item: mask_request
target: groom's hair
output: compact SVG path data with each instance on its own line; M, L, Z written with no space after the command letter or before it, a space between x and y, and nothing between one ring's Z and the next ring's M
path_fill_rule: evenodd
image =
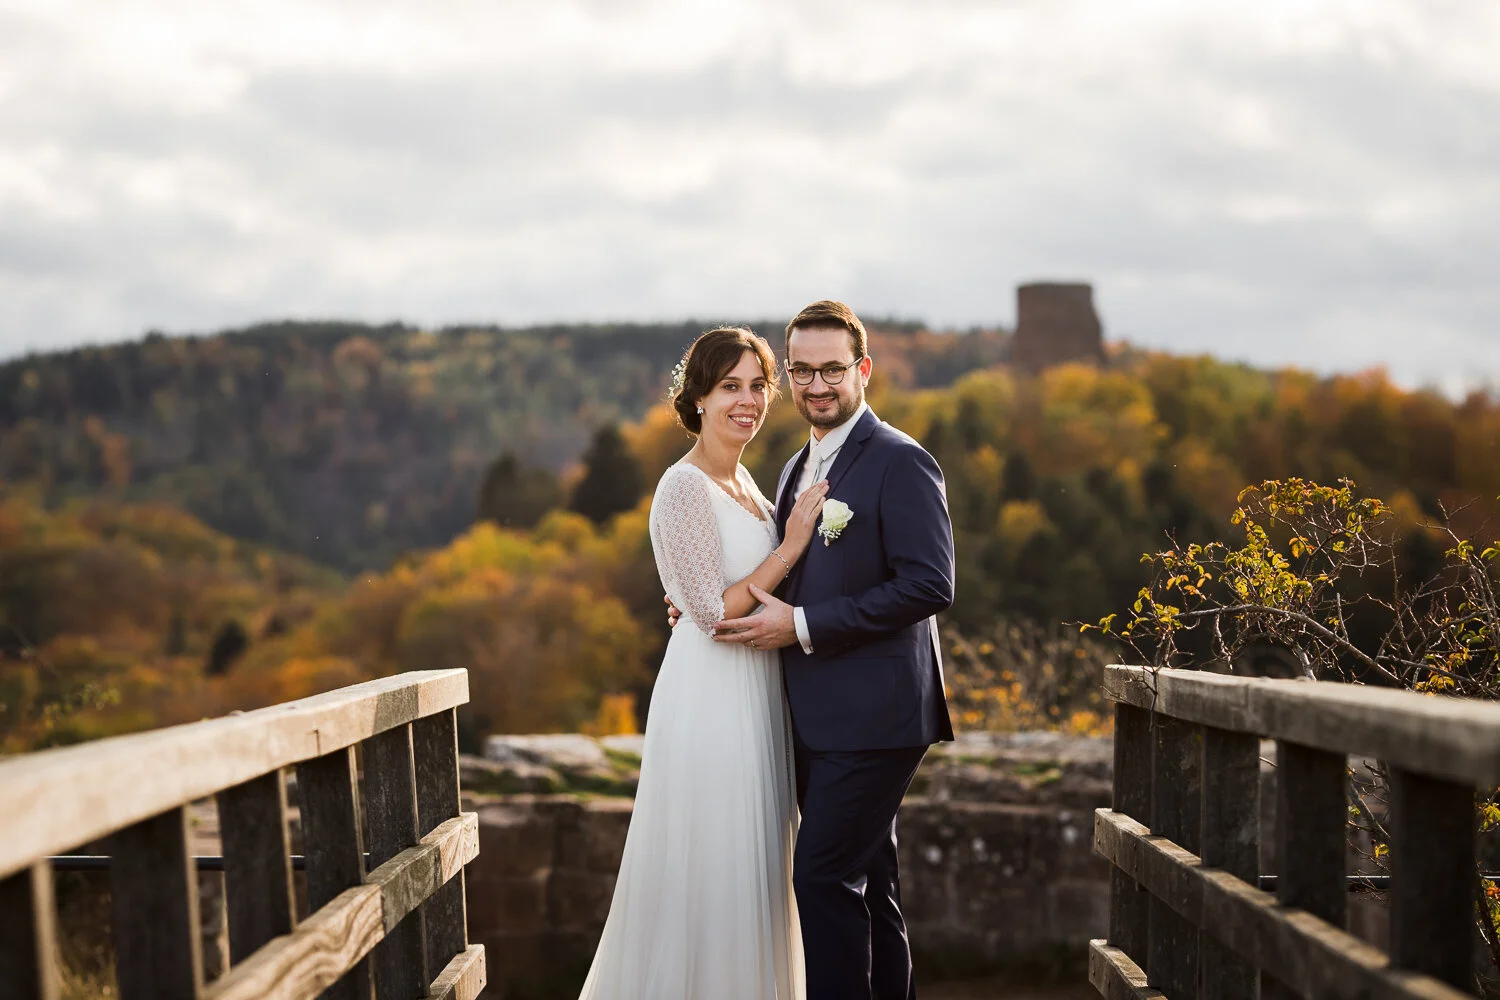
M856 358L866 357L868 351L867 336L865 327L850 307L841 302L830 300L820 300L805 307L791 321L786 328L786 346L789 350L791 336L794 329L844 329L849 333Z

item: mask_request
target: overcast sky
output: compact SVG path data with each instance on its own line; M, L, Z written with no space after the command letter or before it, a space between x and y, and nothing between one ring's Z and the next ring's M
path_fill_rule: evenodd
M812 298L841 297L861 312L958 327L1013 322L1015 284L1036 279L1092 280L1107 336L1164 348L1330 370L1385 364L1405 384L1500 385L1500 7L1492 0L1166 0L637 2L633 0L212 0L11 0L0 9L0 355L293 316L423 323L786 316Z

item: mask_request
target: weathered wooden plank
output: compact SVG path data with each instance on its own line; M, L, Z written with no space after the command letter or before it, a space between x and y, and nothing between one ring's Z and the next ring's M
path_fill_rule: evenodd
M1473 910L1477 893L1474 790L1471 786L1446 783L1394 768L1391 774L1391 815L1389 821L1392 838L1391 958L1395 966L1429 974L1456 987L1467 988L1473 983Z
M1114 744L1113 807L1115 811L1143 821L1149 819L1151 796L1151 751L1150 712L1127 704L1117 704L1115 710L1116 726ZM1145 957L1148 949L1150 896L1119 869L1111 869L1110 939L1114 946L1133 956Z
M296 765L306 867L308 909L314 912L346 891L364 884L364 847L360 822L355 751L352 746ZM374 995L370 964L362 960L324 994L330 1000L368 1000Z
M204 991L204 1000L305 1000L329 988L364 959L382 937L381 886L371 884L348 890L303 920L291 934L276 938L243 962L233 967Z
M453 958L439 976L435 979L426 995L426 1000L475 1000L487 983L486 959L484 945L471 945L463 952Z
M196 1000L203 978L196 871L189 855L186 810L177 808L117 831L110 839L112 919L118 989L121 1000Z
M56 1000L59 990L57 971L56 915L51 866L44 859L25 870L0 881L0 980L17 1000Z
M1206 726L1203 731L1201 856L1203 864L1223 870L1253 885L1258 877L1259 805L1259 738L1253 734L1235 732ZM1200 978L1204 1000L1255 1000L1259 975L1253 966L1238 957L1207 930L1199 930Z
M1282 904L1309 912L1335 926L1344 927L1347 913L1347 757L1286 741L1277 742L1277 857L1281 870L1277 882L1277 896ZM1261 976L1262 1000L1293 1000L1280 969L1267 969Z
M1336 926L1344 926L1347 912L1348 807L1347 790L1347 758L1343 754L1331 753L1282 740L1277 745L1277 767L1276 772L1279 875L1276 892L1281 903L1307 911Z
M413 750L410 725L403 725L372 737L363 743L364 795L369 838L369 865L377 868L419 841ZM425 960L424 930L419 913L401 923L386 926L386 938L375 948L374 961L377 993L381 1000L413 1000L425 993L430 980Z
M460 795L457 756L456 712L449 711L417 720L412 726L419 823L419 829L428 830L460 814ZM441 886L422 906L426 937L428 968L445 967L450 960L467 949L466 904L463 872Z
M224 863L226 906L231 963L239 963L276 936L290 933L296 922L285 782L280 769L220 792L217 798Z
M1201 724L1233 731L1248 731L1257 724L1250 701L1251 686L1246 678L1195 670L1156 669L1144 667L1111 665L1106 667L1103 688L1106 697L1116 702Z
M0 843L0 879L23 869L38 860L267 773L337 750L433 712L446 712L468 700L467 671L456 669L407 673L244 714L30 754L0 762L0 813L16 820Z
M435 897L442 886L450 884L462 875L463 868L478 855L478 821L476 813L464 813L444 822L424 837L418 846L403 851L370 874L369 881L383 885L383 913L387 932L424 902Z
M1105 1000L1167 1000L1166 995L1148 984L1147 976L1127 953L1100 940L1090 941L1089 968L1089 982Z
M1150 817L1152 831L1190 851L1197 850L1200 834L1202 726L1157 714L1152 717L1152 772ZM1177 1000L1193 1000L1198 994L1199 949L1197 928L1163 900L1153 898L1149 905L1149 938L1146 967L1150 982Z
M456 878L478 854L478 816L467 812L439 826L414 847L408 848L372 872L367 883L344 891L309 916L291 934L279 937L233 968L205 991L205 1000L300 1000L332 985L369 955L383 936L439 885Z
M1333 682L1232 677L1193 670L1165 670L1117 665L1106 667L1104 690L1114 700L1218 728L1259 734L1331 752L1376 757L1415 772L1478 786L1500 786L1500 703Z
M1154 895L1169 902L1184 918L1209 928L1228 948L1258 967L1273 969L1297 993L1312 1000L1455 1000L1467 995L1430 976L1391 969L1384 953L1308 912L1281 906L1274 897L1221 870L1202 868L1199 858L1151 832L1135 820L1101 809L1096 812L1095 845L1097 852L1140 882Z

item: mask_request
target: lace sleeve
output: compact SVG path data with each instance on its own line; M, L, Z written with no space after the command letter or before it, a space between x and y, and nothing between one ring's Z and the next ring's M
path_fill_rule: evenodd
M650 533L655 560L664 589L678 609L706 634L712 635L712 625L724 618L723 593L729 582L724 579L720 537L709 489L714 487L692 469L674 466L665 473L657 489L649 515Z

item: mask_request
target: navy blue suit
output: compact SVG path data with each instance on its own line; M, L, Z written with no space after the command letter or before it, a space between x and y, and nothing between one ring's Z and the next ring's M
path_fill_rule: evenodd
M829 497L846 502L854 514L839 538L826 546L817 535L787 580L782 599L804 610L812 653L795 644L782 650L785 683L793 721L801 818L793 870L803 934L809 1000L908 1000L915 996L904 922L900 913L895 831L896 811L928 744L954 738L943 689L940 646L934 616L952 604L954 572L953 543L941 469L916 441L866 411L854 427L828 473ZM782 534L795 498L792 494L808 452L806 447L784 467L778 487L777 518Z

